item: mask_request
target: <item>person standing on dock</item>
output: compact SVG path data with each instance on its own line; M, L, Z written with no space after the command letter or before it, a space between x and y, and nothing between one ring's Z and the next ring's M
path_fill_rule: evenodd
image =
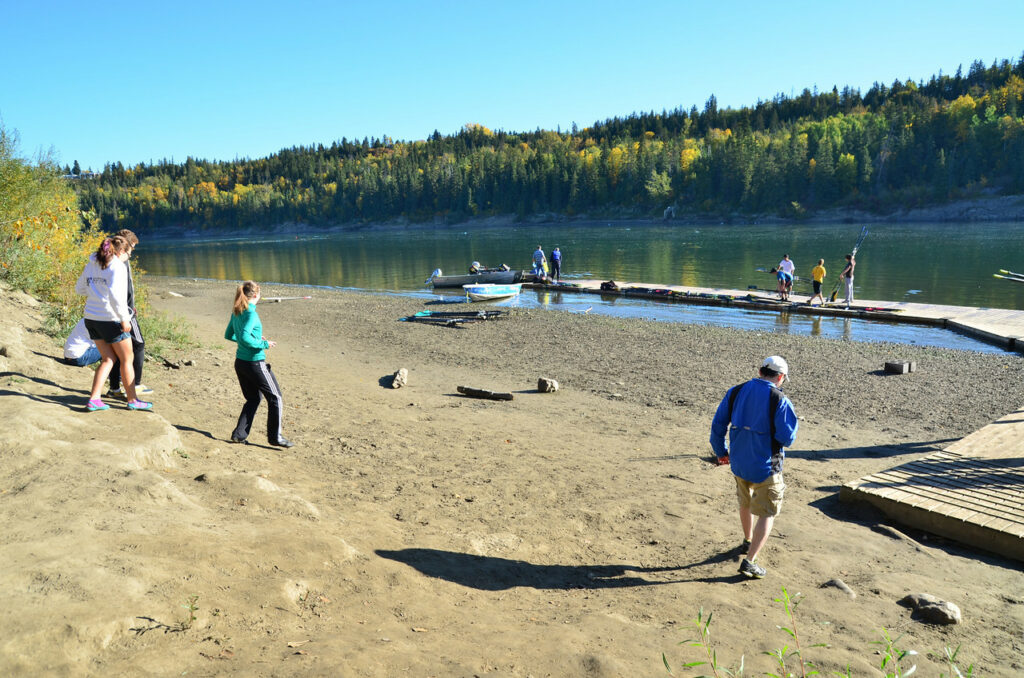
M776 268L779 272L780 292L780 298L787 301L791 292L795 271L795 265L791 260L788 254L784 254L782 259Z
M552 264L551 271L551 277L556 281L560 281L560 273L562 256L559 247L555 246L553 250L551 260Z
M854 271L856 263L852 254L844 255L847 262L839 277L845 286L845 305L848 310L853 302L854 295L853 291Z
M536 274L546 273L546 266L547 260L541 245L537 245L532 257L533 263L533 272Z
M738 572L749 578L763 578L767 570L756 560L772 529L775 517L780 513L785 486L782 475L784 449L794 443L797 434L798 420L791 402L781 391L780 387L787 377L789 369L786 361L781 356L768 356L761 365L758 377L729 389L717 409L712 422L710 441L719 465L729 464L734 475L739 503L739 512L746 553ZM727 445L725 438L727 431L730 437Z
M808 301L808 305L813 306L813 302L814 298L819 298L821 305L824 305L825 301L822 295L822 285L827 273L825 268L823 259L819 259L817 264L812 270L812 276L813 294Z

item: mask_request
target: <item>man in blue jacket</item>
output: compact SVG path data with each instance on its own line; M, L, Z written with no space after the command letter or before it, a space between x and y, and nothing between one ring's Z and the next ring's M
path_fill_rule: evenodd
M785 487L782 476L784 448L792 445L796 437L798 421L792 404L779 388L788 375L788 363L778 355L766 358L759 370L759 377L729 389L719 406L712 422L710 442L720 465L729 464L735 477L739 502L739 512L747 553L740 566L740 573L749 578L763 578L767 572L756 560L771 531L775 517L780 513ZM728 447L724 438L728 430L729 436Z

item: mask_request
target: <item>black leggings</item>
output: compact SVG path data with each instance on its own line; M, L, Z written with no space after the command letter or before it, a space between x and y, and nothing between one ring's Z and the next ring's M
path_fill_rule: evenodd
M263 361L248 361L235 358L235 369L241 389L246 400L239 417L233 435L236 440L245 440L250 432L252 423L262 398L266 397L268 405L268 418L267 427L268 441L272 444L277 444L281 437L283 400L279 385L270 365Z

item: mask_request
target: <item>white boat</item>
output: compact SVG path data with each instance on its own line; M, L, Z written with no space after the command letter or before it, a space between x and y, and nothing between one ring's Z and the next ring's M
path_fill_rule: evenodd
M480 283L476 284L466 284L462 285L468 297L473 301L487 301L496 300L514 297L520 294L521 290L521 283L509 284Z

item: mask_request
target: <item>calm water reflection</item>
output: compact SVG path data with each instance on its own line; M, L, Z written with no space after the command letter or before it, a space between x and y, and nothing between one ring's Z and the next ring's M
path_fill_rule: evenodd
M564 254L563 276L744 289L774 287L771 275L756 270L772 268L785 252L797 263L797 274L808 277L817 258L826 258L829 290L862 227L858 224L674 226L629 226L589 223L462 229L456 227L370 230L315 236L283 236L231 239L147 240L136 252L142 267L152 274L234 280L240 279L423 294L423 282L437 266L449 273L462 273L474 259L488 265L508 264L511 268L528 268L533 249L540 243L548 254L556 244ZM855 291L862 298L1019 309L1024 308L1024 285L992 278L997 269L1024 270L1024 224L880 224L872 225L859 255ZM588 305L598 312L715 324L825 336L847 336L853 339L892 339L905 327L922 336L894 339L944 345L958 344L957 340L928 341L928 335L955 335L933 329L873 324L768 312L760 313L652 302L604 301L595 296L541 292L539 297L524 294L516 303L583 310Z

